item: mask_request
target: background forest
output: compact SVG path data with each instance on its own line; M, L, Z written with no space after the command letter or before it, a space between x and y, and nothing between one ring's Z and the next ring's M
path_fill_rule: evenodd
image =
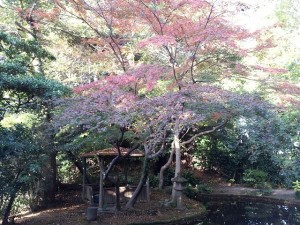
M54 201L57 188L63 183L80 183L82 167L79 154L112 146L143 150L145 156L144 165L152 169L142 174L141 183L149 176L152 185L163 187L163 172L170 166L164 179L182 174L182 166L190 171L199 170L217 173L232 182L275 187L292 187L293 182L300 180L300 113L300 83L299 0L254 1L246 4L247 1L161 0L100 0L96 1L82 0L0 0L0 209L4 225L10 213L26 208L34 211Z

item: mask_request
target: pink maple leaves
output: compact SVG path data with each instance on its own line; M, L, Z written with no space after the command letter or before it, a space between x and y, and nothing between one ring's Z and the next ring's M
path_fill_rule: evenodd
M240 47L240 40L245 40L252 35L240 27L232 26L224 16L224 9L207 1L197 0L155 0L117 1L106 1L87 10L97 18L93 20L82 13L83 8L77 13L95 32L95 36L86 41L94 45L108 48L123 70L102 78L95 82L75 87L75 92L83 97L76 110L83 115L88 111L87 117L91 117L91 108L94 113L96 122L98 114L105 115L105 124L131 124L132 128L137 122L137 116L141 124L145 122L146 126L159 129L157 124L167 124L169 130L172 125L174 118L182 124L199 125L204 119L218 121L231 110L228 103L230 100L241 101L241 99L207 83L211 80L202 78L217 76L219 78L235 73L245 73L246 69L239 61L239 55L246 55L248 51ZM139 61L137 66L126 64L126 58L129 54L133 55L137 52L148 57ZM100 32L96 21L101 21L107 32ZM74 10L86 1L74 1Z
M111 93L117 90L125 90L133 93L138 96L138 91L143 88L147 88L147 91L151 91L155 86L158 80L162 78L167 70L166 68L160 65L149 65L142 65L132 70L126 72L119 75L110 75L99 80L88 84L85 84L75 88L74 91L77 93L91 93L96 91L101 92Z

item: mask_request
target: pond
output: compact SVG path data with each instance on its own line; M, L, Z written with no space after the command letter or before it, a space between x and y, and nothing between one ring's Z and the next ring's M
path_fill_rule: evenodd
M207 214L206 218L201 221L197 222L190 223L189 225L300 225L300 207L294 206L281 205L260 203L248 202L226 201L224 202L210 202L206 203Z

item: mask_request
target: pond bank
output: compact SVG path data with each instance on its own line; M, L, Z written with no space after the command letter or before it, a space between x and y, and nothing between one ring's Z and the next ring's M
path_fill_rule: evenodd
M163 192L156 190L151 190L151 198L150 202L137 203L137 204L133 210L122 210L118 212L107 213L99 216L98 220L88 223L86 215L87 204L82 203L80 191L71 191L63 192L58 196L57 196L59 204L52 208L46 209L38 212L25 215L16 218L16 224L21 225L38 225L42 224L49 225L57 224L76 225L85 225L89 224L94 225L107 225L142 224L146 225L153 224L184 224L195 219L198 219L205 215L205 209L202 205L205 201L217 199L218 200L241 200L254 201L275 204L295 204L300 205L300 200L296 199L293 190L277 189L273 190L270 196L259 196L259 190L238 186L229 187L224 185L214 185L212 194L206 195L200 195L196 196L198 200L194 200L184 197L184 201L186 208L185 210L178 210L172 207L168 208L162 207L162 202L170 198L170 193L167 191Z
M107 224L116 225L156 225L160 224L163 225L172 224L172 225L189 223L204 216L205 212L205 207L198 201L194 199L190 199L183 195L184 209L177 209L173 207L169 207L163 206L165 201L168 201L170 197L170 193L166 190L162 191L154 189L151 189L150 202L138 202L133 209L126 210L122 206L122 210L118 212L106 212L98 215L97 221L93 221L89 224L96 225L109 225Z
M246 187L238 186L228 187L230 186L216 186L212 188L212 192L208 194L200 194L196 196L197 200L201 201L218 200L224 199L225 200L235 200L233 199L244 200L255 201L267 203L300 205L300 199L297 199L295 195L295 191L293 190L281 189L263 190Z

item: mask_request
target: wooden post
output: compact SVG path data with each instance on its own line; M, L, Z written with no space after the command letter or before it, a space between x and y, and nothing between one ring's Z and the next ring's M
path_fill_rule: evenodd
M128 183L128 165L129 163L127 159L125 157L124 164L124 168L125 180L127 186Z
M86 158L83 158L83 183L82 194L82 198L85 202L86 198L85 200L86 194Z
M146 201L149 202L150 202L150 186L149 175L146 182Z
M117 174L115 181L116 181L115 186L116 184L115 191L116 195L115 198L116 210L119 211L121 210L120 199L120 189L119 178Z
M101 211L103 210L104 202L104 188L103 179L104 165L104 161L103 157L98 156L98 160L100 169L100 173L99 188L99 210Z

